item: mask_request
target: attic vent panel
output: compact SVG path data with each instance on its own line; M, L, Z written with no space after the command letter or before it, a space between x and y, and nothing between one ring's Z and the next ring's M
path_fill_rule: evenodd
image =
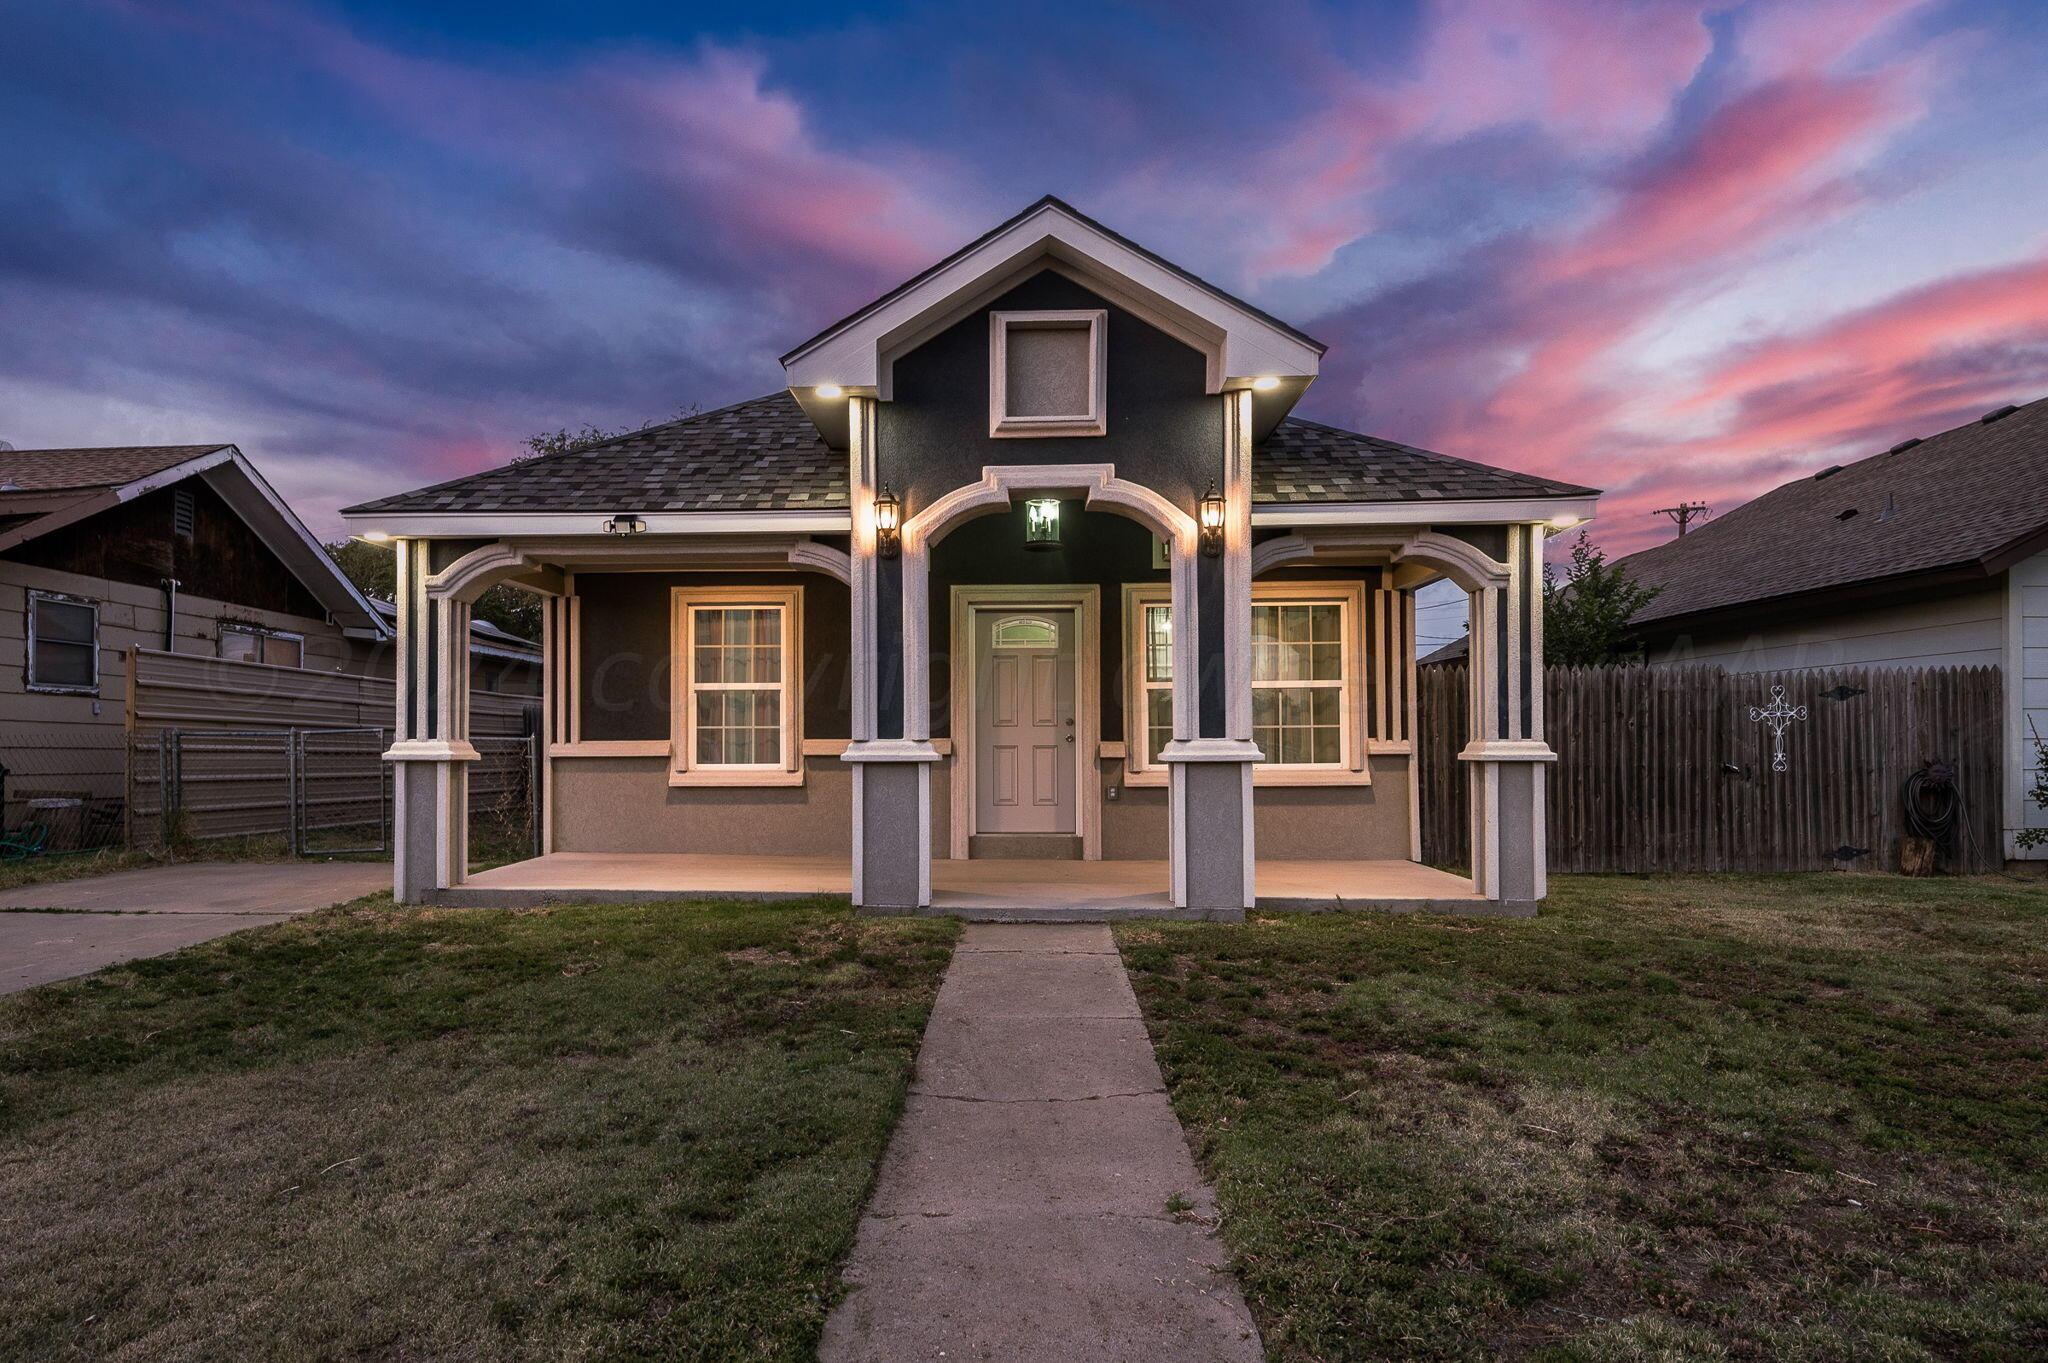
M991 313L990 362L990 435L1000 437L1100 435L1106 432L1105 403L1106 312L1100 310Z
M173 489L172 502L173 533L180 539L191 540L195 533L196 512L194 494L187 488Z

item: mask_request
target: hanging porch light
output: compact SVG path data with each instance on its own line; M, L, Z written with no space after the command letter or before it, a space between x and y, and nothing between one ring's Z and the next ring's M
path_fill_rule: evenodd
M1062 547L1060 535L1060 503L1055 499L1032 499L1025 503L1025 547L1030 550L1056 550Z

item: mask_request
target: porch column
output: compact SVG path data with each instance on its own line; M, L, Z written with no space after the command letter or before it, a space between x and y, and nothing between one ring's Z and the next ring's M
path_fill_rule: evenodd
M1494 901L1532 907L1547 894L1546 766L1556 758L1543 736L1542 525L1507 526L1507 581L1471 594L1471 740L1459 756L1468 765L1474 888Z
M1175 544L1174 578L1192 581L1193 591L1176 590L1174 634L1189 637L1191 647L1176 656L1175 738L1159 755L1169 769L1169 850L1175 906L1226 916L1239 916L1256 902L1252 769L1262 756L1251 738L1251 393L1245 390L1223 394L1222 494L1226 504L1223 551L1219 559L1202 556L1197 543ZM1182 658L1194 662L1193 675L1183 680ZM1185 610L1183 597L1192 597L1193 612Z
M469 605L462 601L429 598L426 580L434 567L432 542L403 538L395 543L397 624L395 741L384 757L394 763L394 897L404 903L428 902L435 891L460 885L467 871L467 765L479 756L469 742Z
M906 590L902 557L883 559L877 552L873 507L877 495L874 397L849 398L849 480L852 501L851 570L852 740L843 756L853 767L851 863L852 900L858 908L915 909L930 904L931 770L939 755L930 743L923 693L909 690L929 684L925 676L907 676L905 639L912 628L923 638L927 605L923 592Z

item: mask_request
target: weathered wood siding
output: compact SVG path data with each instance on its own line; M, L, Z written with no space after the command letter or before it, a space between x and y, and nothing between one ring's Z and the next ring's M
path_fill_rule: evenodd
M1549 772L1548 843L1552 871L1604 872L1895 869L1905 828L1900 789L1913 771L1937 756L1957 764L1965 818L1954 847L1956 869L1982 871L2001 866L2002 688L1998 668L1827 669L1733 675L1715 667L1546 670L1546 738L1559 757ZM1470 855L1465 763L1467 666L1458 664L1420 669L1419 734L1424 861L1463 866ZM1768 705L1774 685L1808 714L1785 729L1786 771L1773 771L1771 730L1750 717L1750 707Z

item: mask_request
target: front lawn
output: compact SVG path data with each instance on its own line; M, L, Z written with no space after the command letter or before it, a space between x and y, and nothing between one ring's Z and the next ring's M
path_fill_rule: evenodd
M1220 1196L1223 1232L1274 1359L2038 1359L2048 1355L2048 890L2001 879L1916 882L1876 877L1563 878L1537 920L1255 915L1245 928L1191 924L1129 926L1118 931L1177 1109Z
M918 1039L956 930L949 920L857 920L840 904L569 907L523 913L397 910L375 899L0 1000L0 1358L803 1358L813 1349L879 1156L901 1103Z

